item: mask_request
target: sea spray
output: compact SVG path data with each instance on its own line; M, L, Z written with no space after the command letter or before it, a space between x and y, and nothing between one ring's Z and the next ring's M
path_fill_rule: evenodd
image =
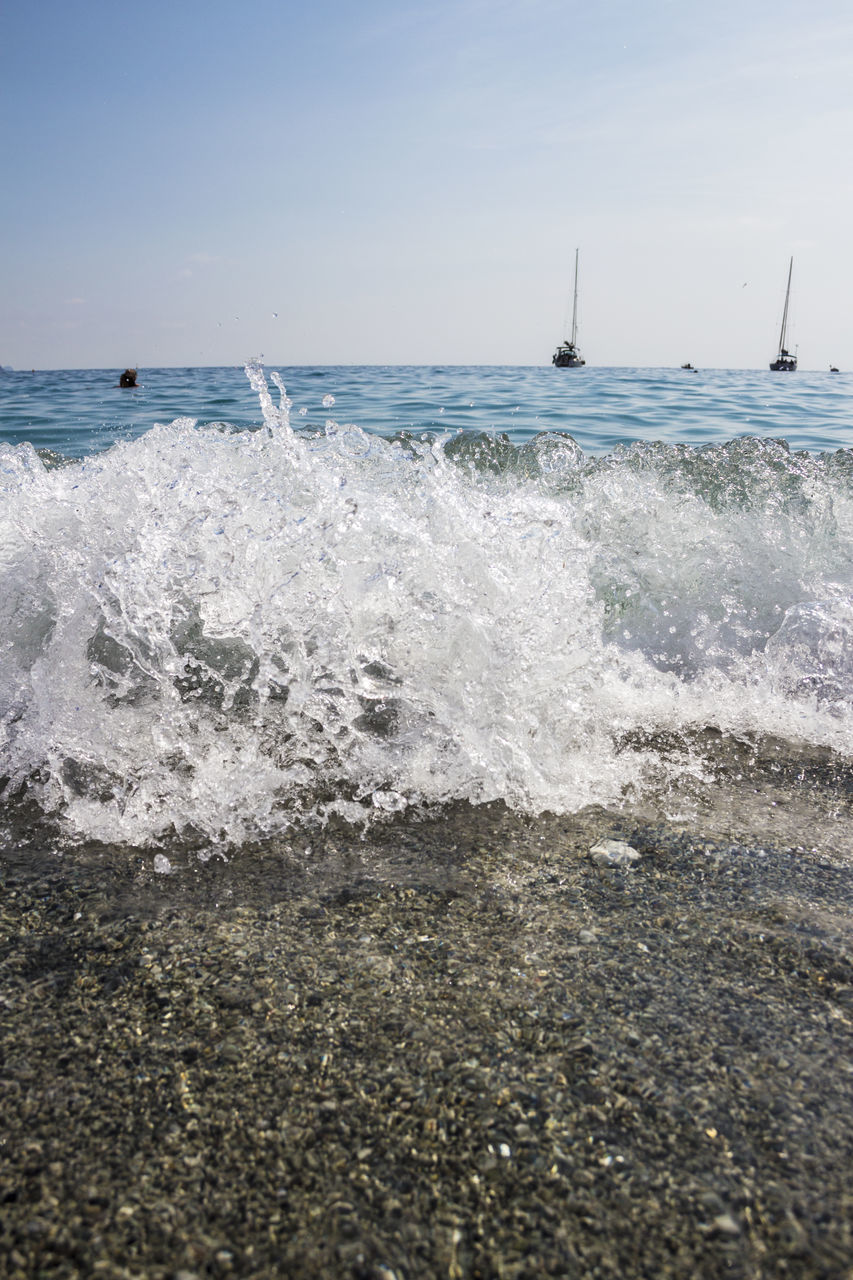
M853 466L849 455L794 455L782 442L745 439L711 447L642 443L593 458L567 433L541 433L520 446L499 433L397 433L386 437L334 420L293 430L283 379L276 406L259 364L246 369L261 406L261 429L241 430L179 418L78 462L55 467L26 445L0 447L0 608L4 653L0 677L0 749L7 796L24 789L75 834L140 844L184 832L229 845L335 814L353 822L455 800L503 802L521 811L573 811L593 803L613 805L704 773L698 735L710 727L738 740L768 735L850 754L853 725Z

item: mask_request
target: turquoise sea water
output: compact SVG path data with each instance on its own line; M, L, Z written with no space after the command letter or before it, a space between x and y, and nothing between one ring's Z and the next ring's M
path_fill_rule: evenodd
M587 453L602 454L620 443L642 440L695 445L719 444L741 435L784 437L793 450L827 451L853 444L853 374L801 373L790 379L764 371L652 369L604 369L558 370L548 367L278 367L298 418L321 426L331 417L386 436L400 430L505 432L514 443L522 443L541 431L569 431ZM137 389L120 389L117 370L0 372L0 439L12 443L28 442L75 458L101 450L179 417L191 417L201 424L224 422L246 430L260 425L258 402L242 367L140 370ZM333 395L333 410L322 401Z
M686 820L726 784L740 806L757 803L744 759L778 755L780 777L846 771L853 753L853 403L847 374L544 368L141 369L138 389L119 389L117 370L0 374L0 805L33 807L73 840L91 838L161 849L186 838L207 851L286 832L303 822L403 820L443 804L501 802L520 813L572 813L596 804Z

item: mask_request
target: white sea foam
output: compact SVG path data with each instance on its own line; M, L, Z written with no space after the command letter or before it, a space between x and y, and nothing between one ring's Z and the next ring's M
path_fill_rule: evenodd
M337 813L358 820L427 802L503 800L517 809L569 811L639 791L668 770L701 770L696 758L658 756L652 734L713 726L729 734L771 734L851 753L853 745L853 491L850 457L794 457L778 442L745 441L705 450L649 444L589 460L568 436L545 435L517 448L502 440L461 436L385 439L330 421L323 432L294 433L282 385L276 405L261 369L248 370L264 413L259 431L201 428L182 418L80 463L47 470L30 446L0 447L0 636L0 769L11 791L25 782L79 834L138 843L187 828L231 842L282 829L300 815ZM639 730L646 748L625 751L625 740Z

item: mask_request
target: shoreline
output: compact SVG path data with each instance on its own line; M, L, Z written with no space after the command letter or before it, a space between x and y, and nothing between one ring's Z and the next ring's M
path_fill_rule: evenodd
M850 867L813 853L626 820L613 814L523 820L498 807L460 808L420 823L395 823L364 838L335 831L271 844L226 862L177 865L170 876L153 876L149 859L104 848L59 857L20 847L2 854L0 1073L4 1117L0 1245L9 1277L133 1276L153 1279L275 1275L410 1280L421 1277L646 1276L853 1277L853 982ZM627 839L642 855L632 870L601 868L588 857L593 834Z

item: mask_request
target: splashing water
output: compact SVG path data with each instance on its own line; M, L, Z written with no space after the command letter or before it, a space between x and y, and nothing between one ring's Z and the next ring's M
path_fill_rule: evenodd
M74 833L138 845L177 831L233 842L282 830L298 819L336 815L355 821L426 804L500 799L520 811L570 811L659 787L668 773L703 768L696 755L664 756L653 735L715 728L730 736L769 734L850 754L853 739L853 454L793 455L781 442L746 439L719 446L640 444L590 459L567 434L542 434L519 446L498 435L372 435L345 423L293 430L285 386L275 373L276 405L259 362L245 370L261 406L262 430L201 427L184 417L78 463L49 468L29 445L0 446L0 614L4 651L0 677L0 768L8 795L25 786Z

